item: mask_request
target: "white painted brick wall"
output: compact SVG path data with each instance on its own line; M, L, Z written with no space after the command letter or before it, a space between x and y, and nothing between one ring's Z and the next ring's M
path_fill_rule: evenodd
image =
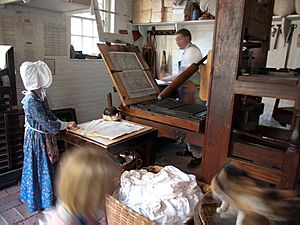
M49 97L48 98L52 108L55 109L68 107L72 107L76 109L76 114L79 122L83 122L102 117L102 113L106 105L106 94L109 92L113 92L112 86L113 86L102 60L67 60L58 62L57 68L61 68L61 72L53 76L53 82L47 93ZM119 98L115 93L113 101L114 105L119 105Z
M100 118L106 105L106 96L107 92L113 92L112 86L113 86L106 69L103 60L85 60L69 59L69 52L66 57L46 57L55 59L55 75L53 75L53 83L47 90L47 97L50 103L52 109L70 108L75 108L78 122L81 123L95 119ZM5 15L11 15L15 17L15 23L16 45L14 46L15 54L16 77L19 106L21 108L20 100L24 97L21 93L24 88L19 73L19 68L22 62L29 60L24 58L24 41L21 34L20 27L20 20L25 17L34 21L35 27L35 32L36 59L44 60L44 44L43 27L46 22L56 22L65 24L67 28L68 38L67 46L70 46L70 19L60 13L44 10L22 7L7 7L0 10L0 16ZM113 104L117 107L120 103L119 98L116 93L113 93Z

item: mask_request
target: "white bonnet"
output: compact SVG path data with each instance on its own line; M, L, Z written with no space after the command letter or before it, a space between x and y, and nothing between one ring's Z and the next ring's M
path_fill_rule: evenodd
M24 62L20 67L20 73L25 89L29 91L32 90L36 90L40 88L47 88L51 85L52 81L52 74L47 64L39 60L40 61L32 62Z

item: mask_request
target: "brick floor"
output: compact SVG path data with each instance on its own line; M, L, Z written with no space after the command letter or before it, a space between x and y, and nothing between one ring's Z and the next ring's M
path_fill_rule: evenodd
M0 191L0 225L9 225L13 224L24 225L31 225L38 224L38 218L42 216L41 215L37 213L29 213L26 205L22 203L19 199L19 189L20 189L19 185L16 185Z
M0 198L4 197L9 195L7 191L5 190L1 190L0 193Z
M17 185L0 191L0 225L9 225L13 224L22 225L38 225L38 221L43 215L39 213L35 212L36 213L29 213L26 205L22 203L19 199L19 185ZM99 220L100 224L106 224L105 222L104 215L99 215Z

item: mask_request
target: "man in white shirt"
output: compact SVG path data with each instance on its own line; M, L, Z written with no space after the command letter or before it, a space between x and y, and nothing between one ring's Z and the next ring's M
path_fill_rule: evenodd
M190 31L186 29L181 29L176 32L175 37L176 44L178 45L179 49L183 51L181 59L178 63L178 74L173 75L165 74L168 75L160 79L167 82L174 80L182 71L183 71L193 63L198 63L202 58L202 54L200 50L196 45L191 42L192 39ZM199 96L200 73L197 70L179 89L179 98L184 101L192 103L200 101Z
M166 74L166 76L160 79L166 82L172 81L188 67L194 63L198 63L202 58L202 54L200 50L196 45L191 42L192 39L190 31L186 29L181 29L176 32L175 36L175 40L180 50L183 50L181 61L178 62L178 74L172 75ZM197 70L179 89L179 96L180 100L191 103L199 103L200 101L199 95L200 75ZM188 165L188 167L193 168L198 166L201 162L200 153L199 155L200 150L191 151L191 146L187 143L185 151L175 153L178 155L192 155L193 157L191 161Z

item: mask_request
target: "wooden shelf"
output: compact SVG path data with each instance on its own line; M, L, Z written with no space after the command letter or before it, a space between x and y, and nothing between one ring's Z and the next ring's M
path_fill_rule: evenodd
M181 25L197 25L206 24L213 25L215 22L215 20L196 20L194 21L181 21L167 22L149 23L143 23L135 24L133 25L142 26L151 26L149 27L156 26L167 26L180 24Z
M215 22L215 20L198 20L194 21L180 21L168 22L148 23L144 23L134 24L133 29L135 30L139 30L144 37L146 37L146 32L152 28L153 26L157 29L155 30L174 30L172 29L178 30L187 26L194 26L192 25L201 26L214 26Z
M140 23L134 24L132 25L139 26L145 26L149 27L156 26L160 27L160 26L164 27L165 26L175 26L179 24L180 25L213 25L215 24L215 20L198 20L194 21L182 21L164 22L159 22L151 23L153 22L147 23ZM283 20L281 19L286 19L291 21L300 20L300 15L296 15L289 15L285 17L275 16L272 17L272 22L279 22Z
M291 21L300 20L300 15L294 14L296 15L289 15L285 17L275 16L273 16L272 21L275 22L279 22L283 20L281 19L286 19Z

